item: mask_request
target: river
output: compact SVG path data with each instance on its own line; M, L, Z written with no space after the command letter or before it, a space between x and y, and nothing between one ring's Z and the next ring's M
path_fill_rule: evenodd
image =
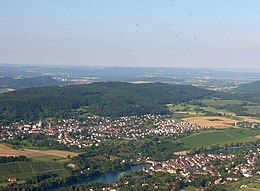
M54 191L57 191L61 189L70 187L71 186L78 184L84 185L90 183L111 183L118 182L118 178L119 174L123 172L130 175L131 171L137 170L141 170L143 168L148 168L152 165L148 164L144 163L144 164L135 165L128 168L124 170L111 173L109 173L93 177L89 178L88 178L85 180L77 182L71 184L65 185L61 187L54 189Z

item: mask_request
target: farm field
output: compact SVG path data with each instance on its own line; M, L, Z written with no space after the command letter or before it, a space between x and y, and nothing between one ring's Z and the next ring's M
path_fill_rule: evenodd
M223 109L219 109L215 108L218 107L217 102L215 103L213 98L213 101L212 102L209 98L209 100L203 100L200 102L204 105L194 105L190 103L184 103L176 105L169 104L168 106L171 112L172 111L174 113L181 113L179 112L194 114L201 116L203 116L210 112L222 115L236 116L236 113ZM238 100L218 100L219 102L221 101L225 102L220 104L220 105L224 105L226 102L230 101L230 103L240 103L240 101ZM214 102L215 104L213 104ZM242 101L241 102L242 104Z
M201 116L203 117L198 117L182 118L182 120L187 122L195 124L201 126L206 126L215 128L219 129L235 127L233 124L239 121L237 120L232 119L228 118L215 116Z
M214 98L216 99L206 99L202 100L202 103L206 104L206 105L214 107L217 106L233 105L240 105L244 102L241 100L228 100L220 99Z
M241 121L244 121L252 123L260 123L260 119L247 116L237 116L243 120Z
M233 143L242 142L248 142L255 141L257 140L256 136L260 135L260 130L238 129L224 129L222 130L214 130L202 131L198 133L180 139L175 141L176 142L183 143L184 148L190 149L204 146L220 145Z
M57 156L53 156L49 155L51 156L45 155L47 156L41 156L32 158L33 162L40 162L38 161L43 162L48 162L59 161L60 162L62 160L66 160L64 159L66 158Z
M230 111L217 109L216 108L211 106L206 106L208 107L201 107L201 109L202 109L206 112L210 112L217 113L223 115L236 116L236 113Z
M30 158L42 156L55 156L62 157L66 158L69 154L72 157L74 157L78 155L80 153L71 152L67 151L53 150L46 150L42 151L40 150L22 149L16 150L3 144L0 144L0 156L17 156L22 155Z
M182 120L182 118L197 117L201 116L199 115L197 115L190 112L176 112L171 114L171 118L179 122L183 121Z
M65 168L64 169L63 165L58 162L11 162L13 163L8 163L0 164L0 182L6 182L8 178L12 177L16 177L20 180L24 180L30 178L31 178L36 175L42 173L55 173L61 176L69 176L69 174Z
M260 113L260 106L246 106L243 108L246 108L248 113L251 114L255 114Z
M238 115L256 115L260 114L260 108L259 104L252 102L245 101L239 100L227 100L215 98L211 98L213 99L204 99L198 102L190 102L178 104L177 105L169 104L167 105L170 111L175 114L178 113L195 114L198 116L207 116L211 115L218 116L216 115L224 116L235 117ZM243 110L244 114L240 114Z

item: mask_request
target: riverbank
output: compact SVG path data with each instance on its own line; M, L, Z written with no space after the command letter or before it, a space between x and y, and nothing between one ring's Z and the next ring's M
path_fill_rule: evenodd
M112 172L104 174L103 174L96 176L87 178L84 180L79 181L72 183L64 185L55 189L51 189L48 191L58 191L62 189L71 187L71 186L79 184L84 185L88 184L89 183L101 183L105 184L118 182L118 177L120 173L124 173L128 175L129 174L133 171L140 170L144 168L148 168L152 165L144 163L143 164L133 165L123 170L120 170L116 172Z

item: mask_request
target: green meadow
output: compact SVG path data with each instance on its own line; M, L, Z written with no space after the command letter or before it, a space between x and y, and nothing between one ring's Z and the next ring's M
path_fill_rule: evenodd
M241 142L249 142L258 140L254 137L260 134L260 129L256 130L246 129L224 129L222 130L213 130L201 131L197 133L191 135L177 140L175 142L183 143L183 146L188 149L196 148L201 147L205 147L215 145L221 145L234 143Z

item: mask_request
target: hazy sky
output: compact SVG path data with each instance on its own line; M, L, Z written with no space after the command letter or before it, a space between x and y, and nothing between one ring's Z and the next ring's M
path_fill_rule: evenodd
M149 66L184 67L239 68L260 68L260 0L255 0L0 0L0 63L23 64L63 65L110 66Z

